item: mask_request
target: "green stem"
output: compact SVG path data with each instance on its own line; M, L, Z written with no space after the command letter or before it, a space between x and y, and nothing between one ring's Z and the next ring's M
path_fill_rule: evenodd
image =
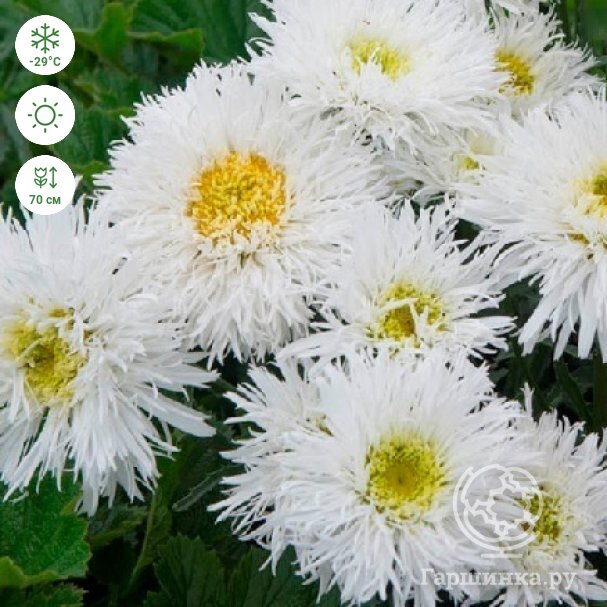
M571 41L573 37L571 29L569 22L569 13L568 0L561 0L558 6L557 12L562 24L562 28L566 36L567 41Z
M160 498L156 491L152 497L148 513L144 538L137 561L132 571L127 590L129 593L135 590L140 577L143 571L150 563L153 559L151 552L150 538L151 538L154 528L157 523L157 515Z
M583 32L581 31L582 27L583 20L584 14L584 0L575 0L574 5L574 13L575 33L577 38L581 37Z

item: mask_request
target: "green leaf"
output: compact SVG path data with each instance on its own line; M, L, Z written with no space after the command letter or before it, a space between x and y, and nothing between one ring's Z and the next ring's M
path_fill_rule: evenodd
M28 495L16 500L4 501L0 503L0 527L3 531L0 535L0 587L21 587L43 582L85 575L87 563L90 557L90 549L84 540L87 524L72 511L79 496L79 489L74 485L66 483L59 492L52 478L48 477L41 482L37 492L34 484L30 487Z
M81 73L73 82L76 86L90 96L96 109L107 109L128 108L135 102L139 101L144 93L152 92L156 87L149 81L136 75L126 74L114 69L98 68L93 71Z
M226 607L272 607L276 605L288 605L292 607L311 607L315 604L316 594L315 588L302 585L302 579L294 574L290 562L289 555L285 555L278 564L275 576L269 566L261 569L270 554L259 549L251 549L247 555L242 559L230 578L229 586L230 590L230 596Z
M17 34L21 26L28 18L27 12L19 7L15 7L14 10L4 10L0 12L0 62L5 62L14 52L14 45ZM0 64L0 68L3 66Z
M246 48L246 44L251 38L260 37L263 33L249 17L250 13L268 14L268 10L260 0L207 0L201 3L206 10L204 25L202 26L206 42L204 52L205 59L226 62L237 57L249 58Z
M198 29L189 29L187 30L166 35L158 32L140 33L131 33L132 37L138 40L143 40L149 42L160 43L166 47L169 55L172 47L180 55L173 55L172 58L189 69L201 56L203 45L203 33Z
M586 0L579 2L579 6L577 11L578 17L578 33L582 39L586 41L597 54L604 54L607 50L607 6L604 0Z
M141 0L137 6L133 21L133 31L139 36L146 34L150 40L160 41L162 36L167 41L178 32L201 30L204 41L204 58L212 61L227 62L237 57L246 57L247 53L245 44L252 36L258 36L262 33L249 18L249 12L267 12L260 0Z
M131 16L131 12L120 2L110 2L104 6L99 25L92 33L87 30L76 31L75 36L78 43L89 50L111 61L118 61L124 51L128 38L128 32Z
M0 148L2 157L10 152L13 154L11 160L15 159L15 155L19 163L24 163L32 157L32 148L30 143L22 137L16 126L14 115L14 107L0 107Z
M75 586L67 585L47 586L38 587L34 589L26 590L9 589L0 592L0 604L4 607L82 607L83 591Z
M144 607L196 607L203 605L210 607L271 607L286 605L290 607L339 607L341 603L338 591L334 590L317 602L317 586L303 585L303 580L294 573L291 563L293 556L291 552L281 558L274 575L269 567L262 568L268 558L268 553L256 548L251 549L238 563L231 576L227 577L218 558L214 552L205 548L200 539L190 539L182 536L171 539L155 569L161 592L148 594Z
M16 59L11 58L4 61L0 59L0 77L2 84L0 91L0 102L4 103L10 100L16 103L22 94L31 88L40 84L44 84L42 78L24 69Z
M200 3L194 0L159 2L155 0L141 0L136 6L132 26L131 36L135 39L162 44L168 51L172 48L178 52L181 57L173 57L189 68L201 57L203 46L203 33L200 27L200 22L197 18Z
M70 166L73 171L89 179L95 174L107 168L108 147L113 140L119 139L123 136L124 128L120 123L118 114L104 110L85 108L81 103L75 102L76 122L72 131L68 137L54 146L52 151Z
M240 471L240 467L230 463L224 462L220 462L217 467L204 476L204 478L189 489L186 495L175 502L172 509L177 512L182 512L190 509L193 505L198 503L212 491L220 486L223 479Z
M178 514L174 509L174 504L188 494L192 488L216 466L225 464L225 460L218 455L218 451L226 448L230 445L226 438L218 436L203 440L185 436L180 443L180 450L172 460L164 459L159 462L161 476L150 506L144 539L138 562L133 573L131 586L135 586L144 569L154 560L159 550L166 542L172 527L174 515ZM205 515L214 518L205 508Z
M206 549L200 539L192 539L182 536L177 536L168 542L160 560L155 566L156 575L162 592L149 595L145 603L145 607L201 607L221 607L226 606L224 573L218 558L213 552Z
M560 387L567 396L570 405L581 419L588 421L592 419L590 410L576 381L571 374L565 363L561 361L555 361L554 364L555 375Z
M145 520L147 513L147 509L142 506L138 506L127 504L119 504L115 503L111 506L107 506L103 505L95 514L94 518L90 520L89 525L88 542L92 549L96 550L104 546L138 528Z
M593 392L592 428L597 431L607 427L607 363L603 362L603 358L599 348L597 347L594 352L593 369L594 373Z
M35 15L46 14L57 17L65 21L75 33L79 30L92 30L99 21L104 1L100 0L18 0L20 4L30 9Z
M288 551L280 560L273 575L270 565L264 567L270 554L258 548L252 548L247 555L242 558L228 581L229 600L225 607L272 607L276 605L289 605L289 607L340 607L341 603L339 592L335 589L327 595L318 600L318 585L304 585L302 578L296 575L293 568L294 555L292 551Z

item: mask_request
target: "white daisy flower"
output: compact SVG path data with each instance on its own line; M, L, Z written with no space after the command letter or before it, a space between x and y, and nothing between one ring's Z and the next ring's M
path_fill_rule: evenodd
M223 501L210 507L211 511L221 511L220 520L231 518L235 520L233 530L245 541L253 539L272 552L273 562L277 563L283 551L288 546L288 525L279 525L275 519L270 526L265 524L265 514L277 508L277 501L284 478L276 455L288 449L288 438L294 431L315 431L323 427L324 414L314 409L318 399L318 386L306 380L307 373L292 358L269 370L262 367L254 367L249 370L250 384L239 385L238 393L226 394L237 406L242 413L229 421L233 423L252 425L251 437L238 442L238 448L223 455L236 464L243 465L244 473L226 477L223 484L234 488Z
M497 41L497 49L495 53L495 64L497 70L507 75L507 81L502 88L503 95L509 104L513 115L518 116L535 107L550 107L572 91L598 86L599 80L586 72L595 64L588 51L569 45L563 40L564 35L560 30L560 23L553 13L545 14L533 11L529 13L508 15L504 11L494 10L492 16L494 33Z
M539 286L541 300L521 331L520 340L526 353L530 352L536 343L548 335L556 342L555 357L560 357L573 332L578 331L578 355L588 357L596 334L604 359L607 360L607 309L604 304L607 282L607 108L604 92L597 98L581 94L572 95L550 119L543 111L533 111L522 125L512 122L506 124L502 151L484 158L484 168L479 174L479 182L462 186L461 215L491 231L496 240L510 247L503 256L498 269L516 279L532 278Z
M147 262L148 273L163 291L175 293L178 317L187 317L190 340L210 353L210 361L232 351L237 358L262 357L306 330L311 315L309 304L315 301L328 273L338 266L342 248L349 240L347 220L353 210L384 196L388 190L376 180L378 172L370 152L354 143L351 133L335 132L329 121L316 120L304 121L287 105L283 88L251 80L244 67L233 65L226 68L198 67L188 79L185 88L166 92L162 96L146 99L129 122L131 142L124 141L111 150L112 169L100 178L99 185L110 189L101 194L100 205L108 209L110 218L123 230L132 249Z
M506 461L517 451L509 425L520 414L518 405L493 398L485 370L470 365L461 354L448 360L436 351L417 365L408 365L383 354L375 359L353 356L346 367L330 366L308 379L316 394L307 387L306 422L293 420L277 435L273 413L283 416L285 395L297 392L306 380L295 377L288 365L283 386L273 378L264 381L270 371L257 371L256 387L241 391L237 403L259 430L228 457L245 465L244 475L231 480L227 499L217 507L228 507L224 516L248 517L246 538L255 538L274 551L282 550L287 543L294 545L301 574L311 579L321 579L321 593L337 584L343 602L363 603L377 596L384 601L390 591L396 606L412 598L415 605L434 605L439 588L424 572L468 571L482 564L481 550L462 536L455 518L453 499L459 477L470 468L489 462ZM274 476L272 483L258 483L258 495L271 485L273 494L269 511L257 510L251 517L252 486L246 478L257 479L268 471ZM265 457L251 457L252 450L265 443ZM457 585L449 589L455 598L462 599L465 591ZM274 460L274 468L267 468L267 458ZM483 492L468 497L482 499Z
M545 604L550 601L576 606L589 600L605 600L607 596L607 583L599 579L586 555L603 549L607 543L607 517L604 506L607 498L607 473L605 466L607 444L595 434L582 436L582 425L558 420L556 413L545 413L536 424L530 416L517 421L519 431L527 436L528 446L536 452L526 466L538 484L539 493L528 498L523 505L532 516L533 523L524 527L533 539L506 564L501 558L494 565L499 568L527 574L529 580L534 578L541 583L507 586L494 604L510 606Z
M27 221L27 232L13 220L0 222L0 249L3 258L0 271L0 471L10 493L27 488L35 473L60 476L70 470L84 485L84 508L92 514L101 495L114 496L117 485L122 486L130 498L142 498L141 487L152 488L157 477L156 454L170 454L175 451L168 430L168 424L199 437L214 434L200 413L173 400L166 392L185 393L185 386L203 387L216 376L192 366L201 357L185 352L176 325L165 321L167 314L163 303L138 292L140 268L130 261L123 262L123 249L95 211L86 226L81 204L49 217L35 216Z
M318 356L322 363L354 351L387 349L393 353L408 355L439 347L450 351L461 348L473 355L491 352L505 347L504 334L513 326L509 317L485 314L489 310L497 308L502 296L491 273L495 250L480 251L480 240L464 246L455 237L456 219L451 212L452 206L447 203L430 210L422 210L418 219L410 203L405 203L397 219L381 207L369 209L354 221L352 253L334 277L334 286L329 291L321 312L324 320L314 324L320 331L310 337L294 342L283 351L282 356Z
M424 205L431 200L444 197L445 192L457 197L460 183L476 180L476 172L481 168L484 156L495 152L499 145L499 132L497 125L493 132L468 130L461 133L445 133L423 148L413 152L408 147L401 145L394 150L386 150L379 159L393 188L398 192Z
M269 43L259 42L265 53L253 63L255 71L287 83L294 96L297 107L314 115L330 111L344 122L383 140L391 149L400 138L413 148L421 145L420 138L432 138L445 129L473 128L485 125L492 119L485 101L496 98L506 77L494 69L495 42L487 31L487 26L467 17L464 6L457 0L346 0L276 0L266 5L275 12L272 20L260 17L254 19L270 38Z

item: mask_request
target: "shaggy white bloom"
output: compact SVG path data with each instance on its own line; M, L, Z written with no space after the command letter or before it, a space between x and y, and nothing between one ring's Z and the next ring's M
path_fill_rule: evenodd
M414 152L402 144L394 150L386 150L380 157L381 164L393 188L404 196L408 196L415 201L424 204L433 199L443 197L445 192L457 196L460 184L476 180L476 173L482 166L484 156L495 153L499 146L499 129L497 123L495 128L491 133L486 131L465 131L461 133L445 133L435 138L432 144Z
M106 228L95 211L86 226L82 205L49 217L35 216L27 221L27 232L14 221L1 221L0 231L0 471L10 493L27 487L35 473L52 473L59 479L63 471L71 471L84 485L84 508L93 513L102 494L113 498L118 484L122 486L130 498L142 498L141 487L152 488L157 477L156 454L174 452L167 424L199 437L214 434L200 413L171 399L166 391L184 393L186 385L201 387L216 377L191 365L201 357L185 352L176 325L166 322L167 311L162 302L138 293L140 267L123 259L123 249L115 239L116 231Z
M586 72L595 64L588 51L565 44L558 19L552 14L542 14L534 11L517 15L508 15L503 11L495 10L492 15L494 33L497 43L497 49L495 55L495 65L497 70L507 75L507 81L501 90L510 107L513 115L518 116L531 109L538 107L550 107L572 91L598 85L599 80Z
M383 140L391 148L399 138L415 149L445 129L475 128L489 123L491 115L486 101L496 98L506 76L494 70L495 42L484 24L468 17L460 0L319 0L277 0L266 3L274 12L274 20L257 17L256 22L268 34L270 41L260 43L265 53L253 63L255 71L286 83L295 97L294 105L314 115L331 110L338 119Z
M238 393L226 394L238 407L240 415L228 421L240 424L254 424L250 438L238 442L238 449L224 455L245 469L244 473L223 478L223 485L234 487L222 502L209 507L211 511L221 510L220 521L229 517L235 520L233 530L244 540L254 539L272 552L273 563L277 563L283 551L289 543L286 538L289 534L288 524L280 525L276 519L269 525L265 525L265 514L277 508L277 501L282 499L279 495L284 478L276 455L288 449L288 437L294 432L315 431L322 427L324 413L315 410L318 399L318 386L306 380L307 373L295 360L288 360L271 370L261 367L254 367L249 370L250 383L238 386Z
M605 361L607 358L607 309L604 304L607 287L607 110L604 92L598 98L580 94L574 95L550 118L538 110L531 113L522 125L512 122L506 125L502 152L483 158L484 169L479 172L479 182L462 186L464 197L460 204L462 215L486 228L503 245L514 245L505 252L498 269L516 279L533 278L539 285L541 301L522 329L519 339L529 353L538 341L549 335L556 343L555 358L561 355L572 333L577 329L579 357L588 357L596 334Z
M415 605L434 606L439 588L431 578L426 581L424 571L446 572L468 571L483 564L482 550L462 536L456 521L453 498L459 478L469 469L491 462L507 462L512 454L527 455L518 449L509 426L519 414L518 405L493 398L486 371L470 365L461 354L447 359L437 351L416 365L405 364L384 354L374 359L353 356L345 367L331 365L308 379L298 377L291 361L280 367L286 380L279 382L267 371L256 371L256 386L242 389L235 401L258 430L227 457L246 466L243 475L230 479L227 499L214 508L227 508L223 515L246 519L246 539L254 538L273 551L276 560L287 543L294 546L301 574L312 579L321 579L321 592L338 584L343 602L365 603L376 595L385 600L389 591L398 606L411 597ZM456 585L449 590L458 599L463 598L465 590ZM486 497L479 484L470 500ZM296 413L289 421L287 407Z
M354 143L351 133L335 133L329 121L316 120L302 121L285 100L285 89L256 80L252 82L244 67L210 68L203 65L194 70L183 88L165 92L162 96L146 99L129 122L131 142L123 141L111 151L112 169L98 180L100 185L109 189L101 194L99 205L107 209L111 220L118 224L133 251L146 262L149 277L165 292L174 294L177 317L187 319L187 330L191 343L210 353L210 361L232 351L238 359L253 355L261 357L306 331L311 313L308 305L316 300L328 273L337 267L343 246L348 242L348 216L363 204L384 197L386 189L376 181L377 171L370 152Z
M542 583L508 586L494 603L512 606L546 604L549 600L573 606L592 600L605 600L607 596L607 583L599 579L586 555L603 550L607 542L607 516L604 505L607 499L606 443L594 433L583 437L581 425L558 420L556 413L545 413L536 424L530 415L518 421L517 431L527 436L528 448L536 452L525 466L537 482L539 493L531 496L522 503L535 521L524 530L534 538L507 562L499 558L494 565L497 569L524 573Z
M511 319L503 316L487 315L486 311L497 308L502 296L491 273L496 250L481 251L479 240L464 246L454 238L457 220L451 212L452 206L447 203L430 210L422 210L418 219L411 205L406 202L396 219L384 208L369 209L354 221L352 253L334 277L334 285L329 291L321 313L324 320L314 325L321 331L287 346L282 355L319 356L322 362L354 351L387 349L393 353L407 355L424 351L438 346L449 351L461 348L474 355L505 347L504 333L512 327Z

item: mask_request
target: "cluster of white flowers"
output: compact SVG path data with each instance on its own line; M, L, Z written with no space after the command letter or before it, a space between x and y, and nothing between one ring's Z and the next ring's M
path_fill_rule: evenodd
M25 229L9 218L0 227L0 449L0 475L12 492L26 488L35 474L72 472L84 483L84 508L93 513L101 496L113 497L118 484L134 499L158 477L155 454L173 452L168 425L201 437L214 433L208 419L188 403L187 386L202 388L217 378L213 368L228 356L250 365L249 380L230 395L239 412L230 422L250 429L226 457L241 466L241 473L225 479L225 498L212 508L234 524L234 532L269 549L273 564L292 547L300 575L319 582L322 594L338 586L344 604L390 597L394 605L431 606L441 597L511 606L607 598L607 586L593 570L587 555L607 548L607 444L547 412L534 421L529 393L522 404L497 396L485 358L507 348L508 337L519 340L526 352L550 336L557 359L576 332L579 357L588 357L595 341L607 361L607 101L588 51L567 44L550 9L536 0L435 0L266 0L273 17L252 16L266 36L250 49L254 59L221 67L198 65L182 87L145 98L128 121L129 137L111 148L111 168L102 176L87 221L81 204L57 216L30 219ZM495 542L500 558L487 559L486 545L469 536L459 504L462 477L486 467L484 482L468 486L467 504L484 504L524 543L507 552L504 537L487 519L474 521L478 532ZM516 320L499 311L506 286L522 279L539 286L539 303L516 337ZM553 584L473 586L464 573L572 574ZM536 482L531 493L503 494L503 471L524 470Z

